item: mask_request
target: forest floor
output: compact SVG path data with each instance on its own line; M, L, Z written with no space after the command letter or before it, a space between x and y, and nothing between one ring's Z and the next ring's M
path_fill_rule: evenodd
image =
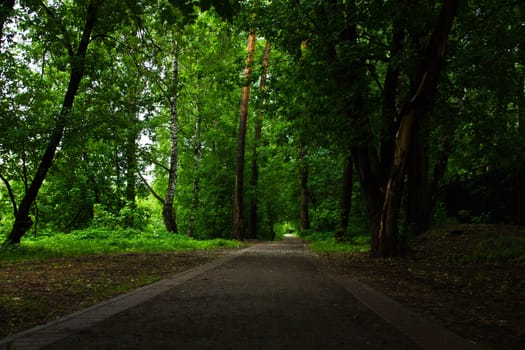
M522 349L525 342L525 261L525 228L513 226L487 225L455 225L434 229L418 238L412 246L412 251L403 258L384 260L371 259L366 253L333 253L321 255L331 268L345 275L353 277L383 293L427 318L435 320L446 328L489 349ZM515 251L515 247L505 247L506 242L513 245L520 241L522 257L515 262L505 257L507 248ZM480 262L480 251L493 249L494 255Z
M525 339L525 265L521 262L493 260L481 261L474 259L482 237L485 245L488 237L495 237L494 244L501 241L501 237L519 236L525 238L525 229L508 226L478 225L463 225L451 227L438 228L418 239L413 246L411 253L402 258L387 260L375 260L362 253L339 253L321 254L321 259L332 269L355 278L373 287L424 316L435 320L454 332L466 338L474 340L488 348L507 349L520 349ZM0 338L88 307L115 296L213 260L228 253L227 249L189 252L99 255L70 258L58 258L42 261L0 262Z

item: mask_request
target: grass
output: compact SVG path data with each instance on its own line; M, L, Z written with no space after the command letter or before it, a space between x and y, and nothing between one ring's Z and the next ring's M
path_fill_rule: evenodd
M310 249L315 252L322 253L345 252L366 252L370 251L370 237L362 235L353 237L344 242L337 242L333 233L329 232L328 233L316 232L307 234L302 237L310 243Z
M10 246L0 246L0 261L31 259L45 259L59 257L99 254L148 252L161 252L226 248L238 248L243 244L237 241L224 239L198 240L182 235L165 232L143 232L131 229L121 229L115 230L91 228L64 234L50 234L24 237L20 245Z
M473 261L502 262L514 262L525 263L525 236L517 237L519 236L502 236L494 238L487 238L479 243L473 253Z
M410 246L414 248L425 246L429 248L426 252L435 250L431 247L444 246L435 251L444 254L443 261L474 264L479 263L525 263L525 229L518 226L507 226L472 224L471 225L454 225L441 228L435 228L423 234L410 242ZM333 253L370 252L370 236L361 234L354 236L343 242L337 242L332 232L313 232L303 235L304 239L310 242L310 247L314 252L325 253Z
M445 261L470 264L483 263L525 263L525 229L521 226L477 224L465 224L459 225L437 227L421 236L418 240L420 244L429 247L439 247L443 246L447 248L436 249Z

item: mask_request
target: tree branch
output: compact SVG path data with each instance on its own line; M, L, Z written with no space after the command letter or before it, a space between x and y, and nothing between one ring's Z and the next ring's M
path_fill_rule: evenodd
M74 50L71 42L71 38L69 33L66 28L63 24L56 16L54 12L41 0L40 2L39 0L40 5L52 20L58 27L63 36L63 40L62 41L65 47L68 52L70 58L74 57Z
M0 178L4 183L7 189L11 202L13 206L13 210L15 217L16 215L18 210L17 208L16 199L13 191L8 180L0 173Z
M146 187L154 197L158 200L163 204L165 203L164 199L159 195L156 192L149 184L142 174L140 173L142 172L138 172L138 175Z

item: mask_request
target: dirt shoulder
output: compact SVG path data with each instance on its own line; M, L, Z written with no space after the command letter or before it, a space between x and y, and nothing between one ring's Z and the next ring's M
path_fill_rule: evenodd
M165 253L141 253L86 256L50 259L45 261L31 260L15 263L0 262L0 338L16 333L97 304L108 299L162 279L171 277L178 273L206 263L229 253L229 250L194 250L196 251Z
M461 256L472 256L478 248L478 242L487 235L497 237L508 235L525 235L525 230L515 227L487 225L465 225L441 229L415 242L414 251L402 258L389 260L378 260L369 258L366 254L321 254L322 258L330 268L346 275L351 276L380 291L404 305L408 306L420 314L436 321L452 331L489 349L522 349L525 341L525 265L518 263L480 262L470 263L462 261Z

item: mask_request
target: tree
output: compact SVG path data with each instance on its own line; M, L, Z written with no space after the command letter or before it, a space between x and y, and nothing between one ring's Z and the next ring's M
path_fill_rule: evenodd
M236 171L235 180L233 208L232 237L238 240L243 240L244 234L244 210L243 206L244 188L244 163L248 109L249 99L250 94L251 76L253 66L256 37L255 29L251 28L248 38L246 65L244 72L244 82L242 87L238 135L237 148Z
M342 182L341 198L340 203L339 224L336 231L335 235L336 241L341 241L348 229L349 219L352 201L353 172L353 160L350 152L345 159Z
M372 254L381 257L390 257L398 254L398 241L397 224L398 212L401 204L403 180L405 176L407 163L407 156L415 122L420 116L429 112L429 108L434 105L437 85L440 73L443 65L449 33L458 9L458 0L450 0L444 2L434 30L427 46L422 60L418 67L415 88L410 100L405 106L401 114L401 121L397 135L393 164L387 184L381 216L377 234L374 231L376 245L372 247Z
M85 24L82 30L80 40L76 49L66 28L60 22L55 23L64 34L64 43L68 54L70 69L70 77L67 89L64 98L61 111L58 116L47 145L35 175L27 191L21 201L15 219L12 229L6 241L13 244L19 243L21 238L31 226L33 222L30 216L30 210L36 198L44 180L53 162L56 151L62 139L65 127L67 126L70 113L82 79L85 73L87 49L91 41L91 36L98 18L98 13L100 5L100 1L96 0L92 0L87 7ZM44 9L52 21L58 21L51 9L45 7Z
M270 53L271 46L270 41L266 41L263 60L263 68L260 79L260 86L259 88L262 96L259 102L258 109L256 113L255 128L254 140L252 156L251 178L250 183L251 189L253 192L250 201L250 212L248 228L249 235L252 239L257 237L258 210L257 193L260 189L258 189L259 172L258 151L259 145L261 141L261 135L263 122L262 117L262 109L265 97L267 79Z
M177 104L178 95L179 73L178 62L177 41L172 42L173 48L171 54L171 75L170 98L170 148L169 167L168 186L163 206L162 214L165 226L168 231L171 232L177 233L176 214L173 207L177 181L178 159L178 140L179 126Z

